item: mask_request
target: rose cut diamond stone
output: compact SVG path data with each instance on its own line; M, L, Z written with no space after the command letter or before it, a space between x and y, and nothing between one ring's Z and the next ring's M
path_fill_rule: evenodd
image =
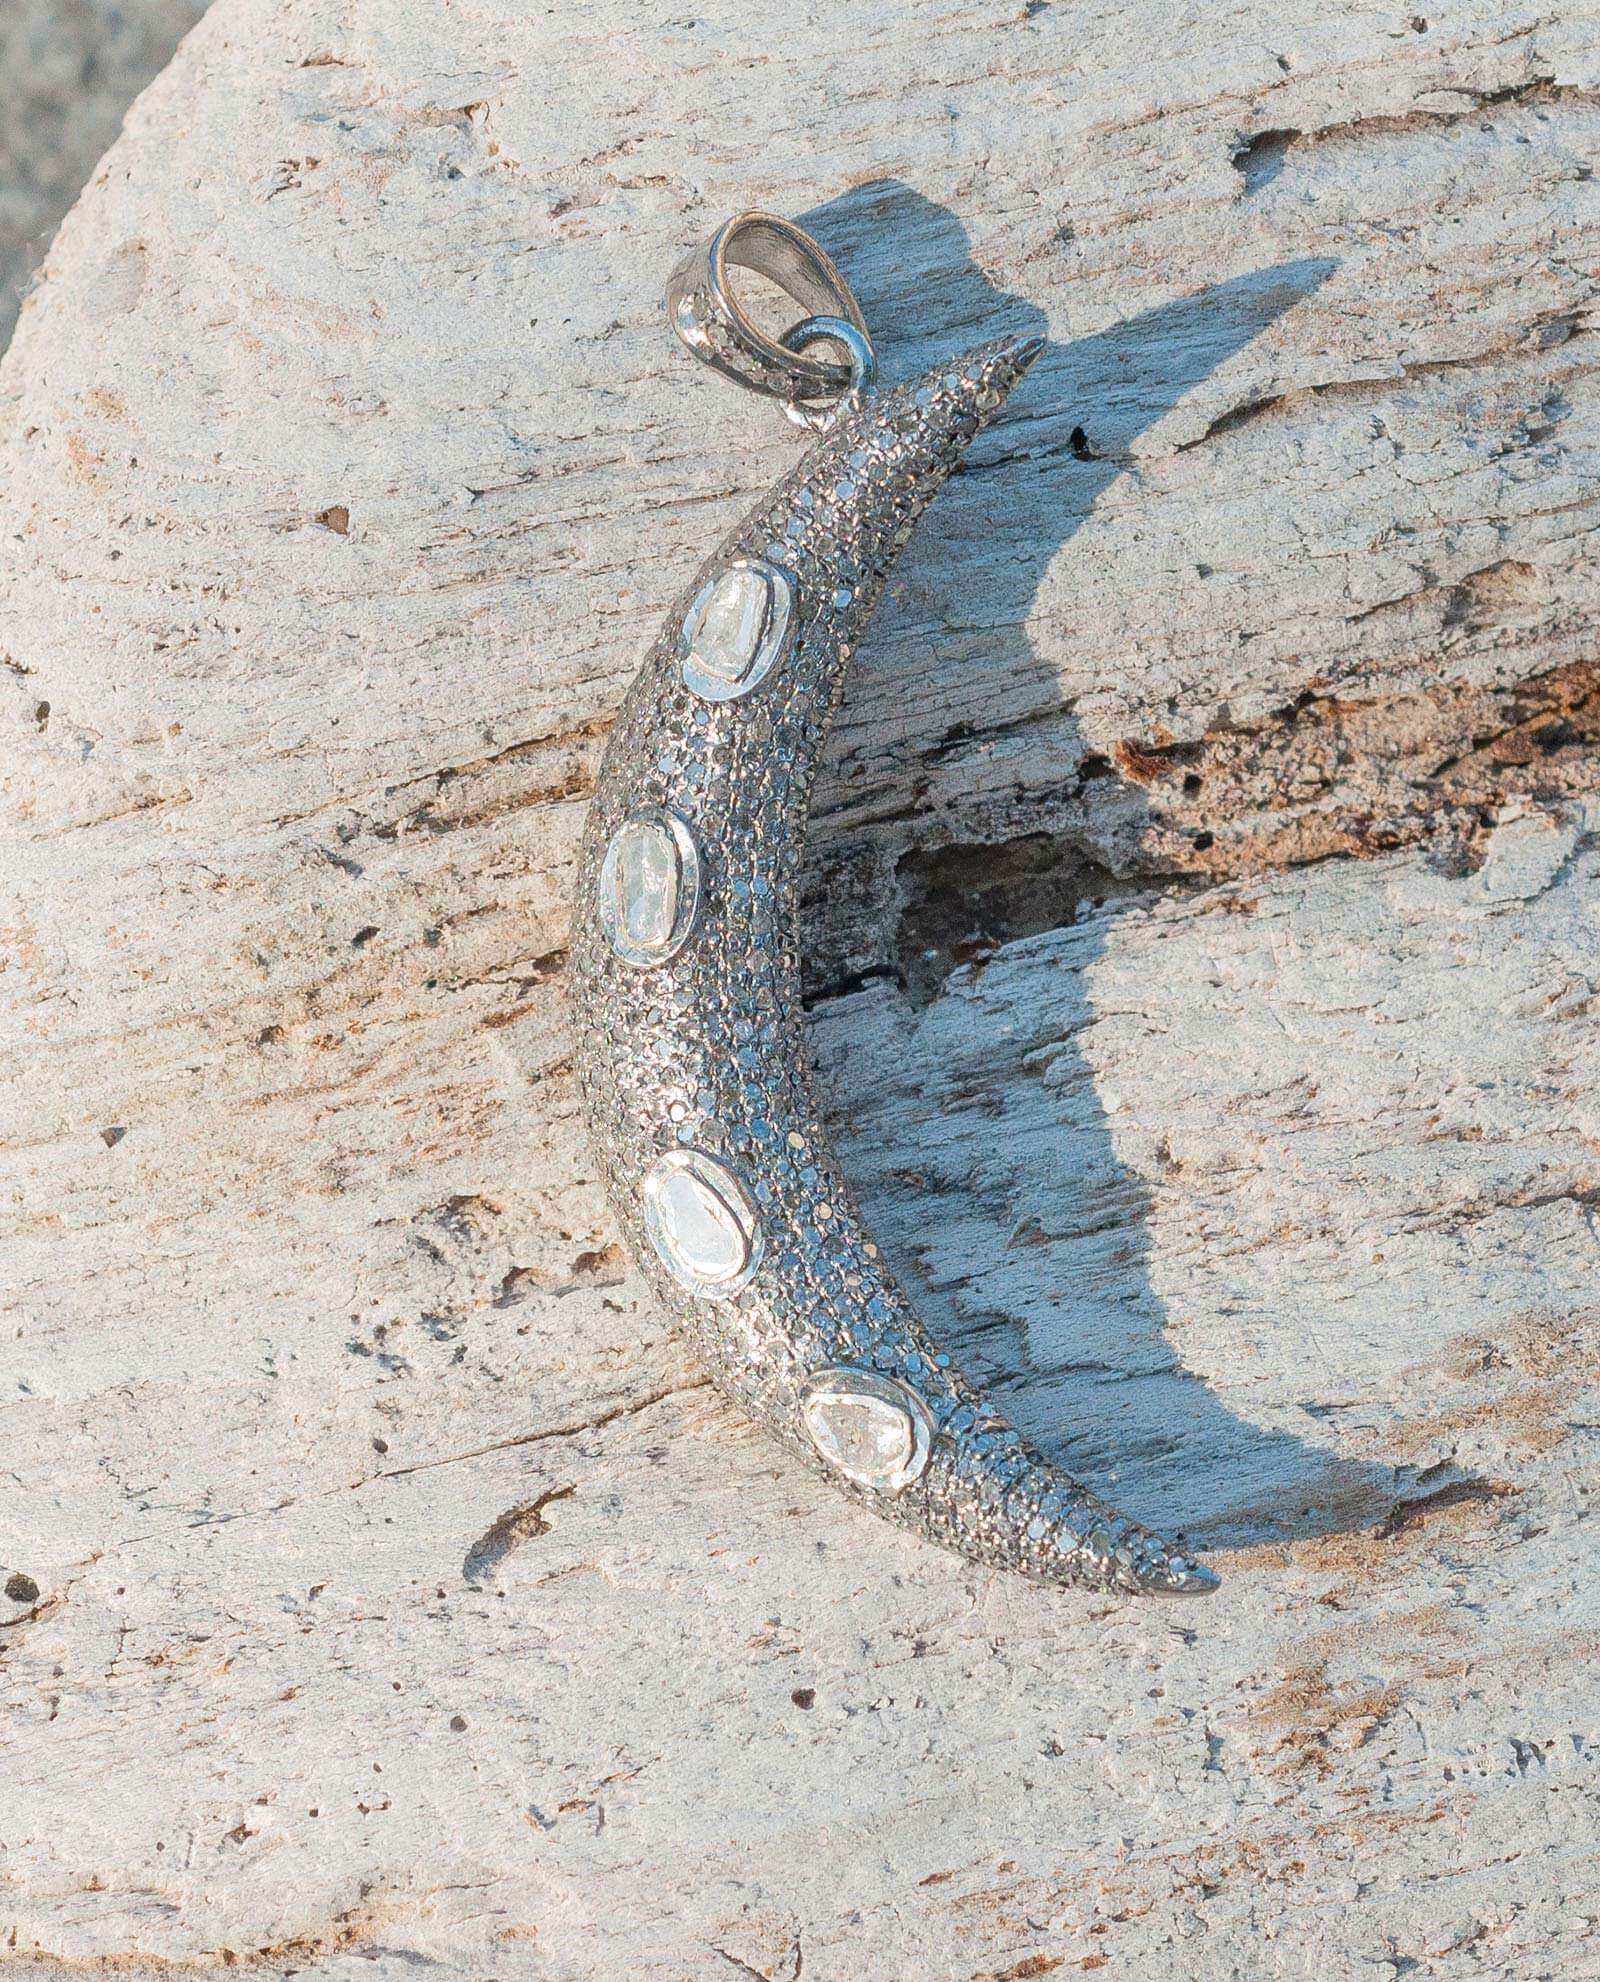
M669 960L681 947L692 925L698 902L700 865L695 841L684 821L664 809L630 816L613 835L603 859L598 887L598 915L612 949L628 963L647 968Z
M692 1291L716 1296L729 1294L745 1283L760 1262L761 1242L754 1207L737 1178L724 1166L698 1150L679 1149L661 1156L645 1178L643 1188L645 1226L653 1247L675 1277Z
M715 587L701 614L694 641L694 656L701 669L730 684L739 682L748 671L765 632L771 590L765 577L755 568L747 565L733 567Z
M685 622L681 645L681 664L684 683L705 701L729 701L751 692L771 671L788 651L794 623L794 585L788 573L763 558L738 558L700 590Z
M897 1493L921 1474L929 1458L932 1428L926 1405L908 1386L870 1371L841 1367L820 1371L809 1379L802 1394L801 1413L805 1430L822 1459L854 1482L874 1490Z
M636 948L658 954L669 942L675 921L681 864L671 835L656 822L635 820L626 823L615 840L614 888L620 925Z

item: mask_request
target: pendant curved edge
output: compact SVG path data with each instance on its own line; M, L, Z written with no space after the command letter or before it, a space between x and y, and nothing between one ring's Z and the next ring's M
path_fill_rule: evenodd
M1070 1475L1032 1450L932 1342L862 1226L820 1121L800 1036L793 884L814 765L846 664L895 556L932 493L1043 347L1038 338L984 345L866 403L816 444L707 561L650 652L607 749L581 852L571 955L579 1073L591 1133L625 1238L659 1299L695 1332L720 1388L855 1498L967 1558L1048 1584L1177 1596L1205 1594L1219 1586L1216 1573L1108 1508ZM693 936L642 981L598 940L592 898L599 856L619 817L647 802L676 809L698 850L701 892ZM734 1284L712 1296L674 1276L643 1228L640 1187L651 1167L689 1150L746 1162L753 1256ZM729 571L766 564L794 586L780 649L737 696L703 696L683 674L697 609ZM915 1468L904 1478L851 1479L818 1447L805 1415L820 1380L845 1370L908 1394ZM723 1068L750 1055L757 1104ZM752 814L740 778L761 786L762 807ZM788 750L791 768L774 780L767 757ZM817 1288L810 1311L795 1293L800 1281ZM781 1129L779 1153L756 1131ZM890 1451L892 1427L868 1427ZM801 1161L780 1160L798 1138Z

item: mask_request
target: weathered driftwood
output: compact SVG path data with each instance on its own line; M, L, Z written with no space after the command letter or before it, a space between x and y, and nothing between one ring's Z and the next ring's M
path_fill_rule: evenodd
M57 244L3 372L7 1202L0 1962L26 1974L619 1977L1511 1976L1594 1974L1594 1480L1600 1105L1595 289L1600 60L1586 32L1503 0L1425 18L1281 3L1183 20L1161 5L522 10L223 0L145 101ZM847 1163L908 1283L1038 1435L1142 1518L1188 1524L1228 1577L1202 1610L1091 1602L982 1576L851 1511L722 1409L619 1259L574 1117L560 976L569 862L598 748L640 646L701 552L794 454L793 432L673 351L655 297L676 250L743 204L804 214L852 272L891 369L988 330L1044 326L1053 347L912 547L846 709L815 826L815 1040Z

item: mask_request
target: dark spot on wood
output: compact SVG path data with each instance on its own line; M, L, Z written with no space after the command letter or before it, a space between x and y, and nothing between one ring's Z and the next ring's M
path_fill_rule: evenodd
M493 1301L496 1308L509 1308L539 1293L570 1292L581 1287L615 1285L628 1271L620 1245L613 1244L601 1249L580 1251L566 1271L513 1266L503 1277Z
M549 1532L551 1524L544 1519L544 1511L550 1504L575 1496L576 1489L573 1484L545 1492L532 1502L521 1504L503 1513L468 1550L463 1562L463 1579L475 1587L516 1548L528 1541Z
M1119 740L1113 746L1111 754L1114 765L1131 782L1146 787L1171 776L1176 768L1169 754L1144 748L1130 740Z
M1386 1540L1421 1527L1438 1514L1454 1507L1492 1502L1517 1493L1518 1489L1508 1480L1469 1478L1450 1482L1428 1493L1401 1500L1372 1530L1375 1539Z
M1540 614L1549 592L1541 569L1525 560L1505 559L1467 574L1449 589L1444 600L1443 625L1448 628L1461 628L1470 633L1504 625L1525 624Z
M497 1030L512 1025L536 1009L535 1005L530 1002L519 1004L505 1011L487 1015L477 1022L481 1029Z
M1286 154L1304 133L1295 128L1273 128L1254 134L1242 140L1233 152L1232 163L1243 179L1246 194L1252 194L1269 184L1281 172Z
M38 1601L40 1594L39 1586L33 1578L21 1572L15 1572L9 1576L4 1587L6 1596L10 1601L20 1604L32 1604Z
M929 1003L952 970L964 962L979 968L1001 945L1071 923L1080 907L1133 893L1134 889L1058 835L1038 833L993 845L960 844L906 853L896 867L904 904L896 936L897 976L914 1006Z
M808 1687L798 1687L791 1692L791 1699L794 1704L803 1710L809 1710L814 1707L816 1698L815 1689Z
M573 1260L571 1272L574 1279L591 1276L602 1270L609 1271L622 1265L621 1247L613 1244L602 1249L581 1251Z

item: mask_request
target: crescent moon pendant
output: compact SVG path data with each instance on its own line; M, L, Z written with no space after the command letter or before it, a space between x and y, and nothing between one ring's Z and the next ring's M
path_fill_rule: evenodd
M811 784L848 663L896 556L926 505L1038 353L1038 338L987 343L896 389L847 393L821 438L710 559L673 611L627 695L604 757L579 856L570 968L581 1092L603 1180L629 1248L659 1301L691 1334L721 1391L799 1456L873 1511L975 1561L1055 1584L1139 1593L1198 1594L1216 1587L1216 1575L1107 1506L1028 1444L928 1334L860 1217L820 1116L802 1037L797 887Z

